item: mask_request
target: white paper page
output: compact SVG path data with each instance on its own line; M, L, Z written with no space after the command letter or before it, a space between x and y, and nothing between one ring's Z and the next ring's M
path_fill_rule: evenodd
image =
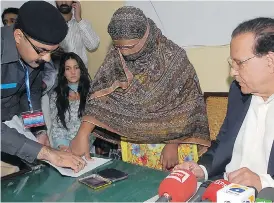
M94 157L91 158L94 160L90 161L87 161L87 165L84 169L77 173L73 173L75 172L71 169L59 167L52 164L47 161L45 161L58 170L61 174L65 176L76 177L80 176L85 173L90 171L110 161L112 159L106 159ZM13 116L12 120L4 122L7 126L11 128L15 128L18 132L24 135L28 138L32 140L37 141L36 137L28 130L30 129L24 129L22 119L17 116Z
M145 201L145 202L149 202L153 203L157 201L156 200L160 197L157 195L155 196L154 196L151 198ZM202 183L203 182L198 182L197 185L197 191L198 189Z
M112 160L110 159L106 159L102 158L92 157L92 159L91 161L87 161L87 166L85 166L85 168L77 173L76 173L71 169L59 167L52 164L48 162L46 163L48 163L59 171L62 175L67 176L74 177L78 177L104 164ZM84 157L83 158L84 160Z
M160 197L157 195L145 201L146 202L152 202L152 203L156 202L156 200Z
M21 118L19 118L16 114L10 121L6 121L4 122L8 127L16 129L19 133L24 135L29 139L34 140L32 141L37 141L37 139L32 133L29 129L24 129L23 122Z

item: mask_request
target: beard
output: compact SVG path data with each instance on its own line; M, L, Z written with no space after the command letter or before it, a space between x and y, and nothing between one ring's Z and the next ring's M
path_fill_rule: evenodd
M72 8L73 7L66 4L63 4L57 7L59 11L63 14L67 14L71 12Z

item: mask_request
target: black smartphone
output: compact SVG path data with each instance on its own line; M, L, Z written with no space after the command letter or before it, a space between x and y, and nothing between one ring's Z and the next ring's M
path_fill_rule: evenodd
M83 178L79 179L79 183L80 182L92 188L93 189L98 189L106 186L111 184L111 181L110 181L95 174L91 174L93 175Z
M112 182L114 182L122 180L128 178L128 174L122 171L112 168L108 168L98 172L97 174L104 178L105 178L111 181Z

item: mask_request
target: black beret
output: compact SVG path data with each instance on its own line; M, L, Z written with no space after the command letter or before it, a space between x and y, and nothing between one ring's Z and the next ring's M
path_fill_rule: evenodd
M68 29L68 27L65 20L56 7L49 3L44 1L28 1L20 7L18 16L17 21L17 26L24 32L33 39L41 43L48 45L56 45L60 43L66 36Z

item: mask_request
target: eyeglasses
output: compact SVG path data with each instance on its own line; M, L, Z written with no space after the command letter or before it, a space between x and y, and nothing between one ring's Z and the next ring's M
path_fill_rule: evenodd
M43 48L39 48L34 45L33 44L29 39L27 35L21 30L24 36L36 52L38 55L52 54L53 53L59 50L60 49L59 47L54 50L47 50Z
M122 49L120 50L127 49L132 49L139 44L145 43L145 42L147 39L149 34L150 26L148 22L147 23L147 27L146 31L144 35L139 41L138 43L131 45L117 45L113 44L114 48L117 49Z
M228 62L231 68L237 71L241 69L243 67L244 63L245 63L254 58L258 56L255 55L253 56L248 58L241 61L237 61L235 60L230 57L227 59Z
M119 45L113 44L114 48L117 49L132 49L140 43L140 40L138 43L131 45Z

